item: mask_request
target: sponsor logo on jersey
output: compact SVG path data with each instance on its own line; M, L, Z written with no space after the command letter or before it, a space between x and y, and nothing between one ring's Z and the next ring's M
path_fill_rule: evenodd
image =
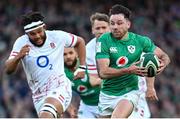
M117 53L118 52L117 47L110 47L110 53Z
M96 52L101 52L101 42L97 42L96 45Z
M116 63L118 67L122 67L126 65L128 62L128 58L126 56L122 56L119 58L118 59L116 62Z
M87 87L83 85L79 85L77 90L80 92L86 92L87 91Z
M134 53L135 51L135 46L131 45L127 46L128 50L130 53Z
M56 47L54 43L52 43L54 42L50 43L51 48L54 49Z

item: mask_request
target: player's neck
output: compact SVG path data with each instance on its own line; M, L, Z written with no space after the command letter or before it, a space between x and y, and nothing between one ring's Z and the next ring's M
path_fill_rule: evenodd
M73 72L74 72L78 69L79 65L77 62L76 65L70 68L69 69Z

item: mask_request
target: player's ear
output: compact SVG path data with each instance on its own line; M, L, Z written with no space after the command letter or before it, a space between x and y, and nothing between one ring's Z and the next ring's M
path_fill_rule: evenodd
M45 23L43 27L45 30L47 27Z
M95 35L94 31L94 27L92 25L91 31L93 35Z
M131 21L129 20L127 21L128 27L129 29L131 26Z

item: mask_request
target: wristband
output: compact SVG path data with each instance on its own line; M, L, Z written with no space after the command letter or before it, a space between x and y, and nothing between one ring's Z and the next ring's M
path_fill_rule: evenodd
M84 69L85 71L86 67L85 65L80 65L79 67L80 69Z
M85 72L85 69L78 68L74 73L74 75L77 75L78 72Z

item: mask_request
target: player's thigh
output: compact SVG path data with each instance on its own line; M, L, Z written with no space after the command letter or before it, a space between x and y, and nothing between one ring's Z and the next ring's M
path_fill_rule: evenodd
M121 96L110 96L105 94L101 92L99 98L99 102L98 106L99 110L101 116L105 116L112 115L112 113L119 102L119 101L124 99L130 101L128 102L132 102L133 106L137 106L138 101L140 96L140 92L137 90L133 90L135 91L132 91L128 93Z
M57 88L50 91L48 93L45 99L44 98L44 103L48 103L53 104L56 108L57 106L58 112L62 112L61 113L65 111L68 107L71 101L72 95L71 85L67 84L63 85L62 85ZM60 107L62 108L59 108Z
M117 118L121 117L122 118L126 118L132 113L133 109L133 103L130 101L126 99L123 99L119 101L114 110L111 117L113 118Z
M122 95L120 99L122 100L124 100L122 99L127 100L133 104L133 107L136 107L140 98L141 94L139 93L142 93L138 90L134 90L132 91L131 91L123 95Z
M121 117L127 117L133 112L134 106L135 108L137 104L140 97L140 95L139 91L130 91L130 92L119 97L119 101L114 110L112 114L112 118Z
M99 111L99 114L101 118L110 117L114 109L114 108L117 104L119 100L119 96L112 96L105 94L102 92L100 92L99 99L98 107Z
M66 86L62 86L50 92L47 96L46 102L47 100L47 99L51 98L56 99L57 102L60 102L57 104L62 105L63 109L63 112L67 109L71 101L72 97L72 93L71 86L70 87Z

